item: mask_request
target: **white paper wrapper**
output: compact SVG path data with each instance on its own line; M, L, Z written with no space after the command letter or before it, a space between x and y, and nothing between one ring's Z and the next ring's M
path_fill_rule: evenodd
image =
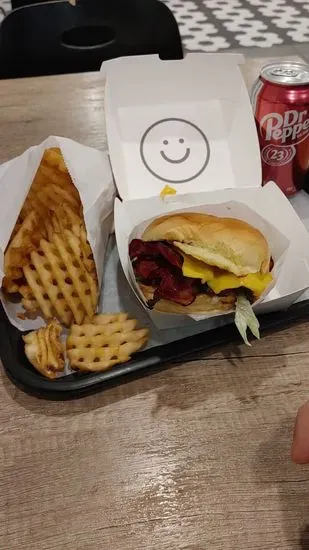
M303 224L288 201L275 184L269 184L263 188L218 190L213 192L171 196L163 201L158 197L121 202L116 198L115 205L115 227L118 250L123 269L128 281L136 295L145 307L132 272L131 263L128 256L128 245L132 238L141 236L144 229L150 222L154 218L168 213L187 210L243 219L259 229L265 236L269 243L271 252L275 262L274 275L275 283L263 297L256 303L255 308L260 312L281 309L287 307L296 300L303 291L309 287L309 237ZM175 315L146 310L155 324L160 328L168 328L190 322L190 319L200 320L214 317L214 315L209 316Z
M103 274L105 252L108 238L112 225L112 218L115 189L107 153L82 145L67 138L55 136L50 136L38 146L32 147L19 156L0 166L0 186L2 199L0 203L0 283L2 282L3 276L4 253L20 211L31 185L41 160L44 150L51 147L60 147L67 167L74 183L79 192L83 206L88 238L95 260L99 283L101 286ZM24 312L20 303L14 304L1 295L2 303L11 323L21 330L33 330L46 323L40 316L34 320L22 320L17 317L17 313Z

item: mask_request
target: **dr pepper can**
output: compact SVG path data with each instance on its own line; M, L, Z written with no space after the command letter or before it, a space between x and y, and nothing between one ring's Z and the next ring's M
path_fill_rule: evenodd
M309 186L309 65L290 61L279 61L265 66L261 71L259 77L253 86L251 98L258 134L261 154L263 185L270 181L275 181L284 193L288 196L295 194L298 190Z

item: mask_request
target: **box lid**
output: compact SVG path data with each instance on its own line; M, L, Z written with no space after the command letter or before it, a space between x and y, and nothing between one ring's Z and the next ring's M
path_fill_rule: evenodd
M257 187L261 185L261 165L257 134L248 92L239 66L244 60L243 56L232 54L213 54L193 53L180 60L166 61L155 55L125 57L107 61L102 64L101 71L106 78L105 107L107 137L110 157L116 183L120 196L125 200L157 196L166 184L170 185L179 193L186 193L236 187Z

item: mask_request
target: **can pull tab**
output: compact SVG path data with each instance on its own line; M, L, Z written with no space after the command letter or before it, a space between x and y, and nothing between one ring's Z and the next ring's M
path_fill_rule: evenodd
M275 76L282 76L289 77L294 78L292 77L297 77L299 73L300 72L294 69L283 68L277 67L272 70L272 74Z
M305 85L309 84L309 65L301 62L284 61L286 62L277 62L269 64L262 68L260 75L270 82L278 84L287 85Z

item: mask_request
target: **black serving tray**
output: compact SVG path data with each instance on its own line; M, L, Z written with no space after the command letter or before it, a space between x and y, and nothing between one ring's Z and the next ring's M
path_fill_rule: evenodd
M166 368L173 362L180 361L182 357L210 349L217 346L232 343L241 343L240 337L234 324L199 333L167 344L156 346L135 354L131 361L100 373L74 373L55 380L46 379L31 366L25 355L21 332L10 324L1 304L0 306L0 356L5 370L8 376L14 384L26 392L35 396L52 400L63 400L81 397L150 373L156 370ZM309 300L305 300L292 306L287 310L274 313L259 315L262 336L265 331L282 329L301 321L309 319Z

